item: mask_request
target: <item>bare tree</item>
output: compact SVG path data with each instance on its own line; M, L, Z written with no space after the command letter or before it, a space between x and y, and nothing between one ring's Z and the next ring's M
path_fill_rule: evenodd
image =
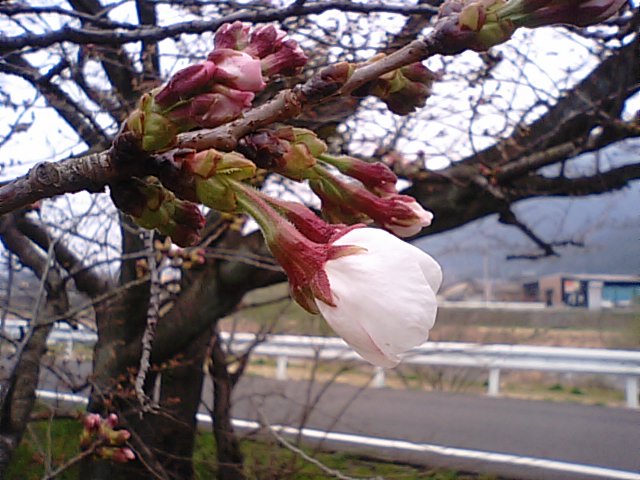
M144 340L150 317L159 317L156 258L166 263L166 255L100 193L108 186L112 191L133 177L162 176L169 158L167 153L144 153L117 132L144 92L159 85L178 67L204 58L212 43L212 33L226 22L278 22L312 55L305 73L271 82L244 117L217 127L178 135L177 148L234 150L245 135L277 122L290 122L316 130L335 153L354 153L385 162L412 184L404 190L435 214L433 225L418 236L445 231L490 214L526 233L538 248L532 256L552 255L565 239L544 240L511 209L517 201L534 197L591 195L621 189L640 177L640 160L636 151L621 165L595 162L590 173L570 173L573 158L640 136L639 112L633 110L640 85L639 11L628 6L603 28L527 32L510 43L479 54L448 49L438 34L447 15L437 16L439 2L385 2L315 1L200 2L67 0L44 6L13 2L0 5L0 20L6 33L0 40L0 100L3 112L0 165L9 179L0 189L0 235L7 250L37 275L43 288L32 315L30 333L13 348L11 373L3 381L0 416L0 477L21 437L31 410L47 334L55 320L72 320L66 291L72 281L92 308L99 339L94 351L90 412L119 411L130 431L139 462L122 467L86 457L82 478L110 478L116 470L125 478L190 478L193 474L192 457L205 360L209 358L216 391L214 411L220 478L243 478L242 459L230 422L231 394L243 368L232 373L215 334L218 320L234 310L246 292L285 279L257 234L242 235L230 217L211 210L200 245L205 247L206 264L181 271L179 291L158 323L152 346ZM369 83L395 69L426 59L439 78L426 107L408 116L392 115L381 101L365 96ZM80 201L65 214L60 202L45 203L39 216L29 212L39 200L81 191L95 193L94 207L83 212L94 219L68 229L63 223L78 215ZM544 57L535 49L543 44L543 34L576 45L577 58L547 77ZM141 402L134 375L147 352L151 369L138 378L142 393L155 404ZM25 138L40 138L51 146L47 153L25 151ZM348 79L336 79L339 61L359 65ZM60 125L59 131L42 131L41 112ZM18 163L31 167L27 175L17 175ZM366 63L376 52L389 54L376 62ZM70 137L69 147L58 146L56 138ZM178 195L185 190L179 182L170 186Z

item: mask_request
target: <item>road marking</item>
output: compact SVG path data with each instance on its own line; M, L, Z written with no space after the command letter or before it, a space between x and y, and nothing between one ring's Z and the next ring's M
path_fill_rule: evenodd
M469 449L422 443L415 443L403 440L372 437L307 428L298 429L294 427L279 425L274 425L270 428L286 435L301 435L310 439L327 440L358 446L367 446L393 450L413 451L451 457L468 459L548 470L585 475L612 480L640 480L640 473L572 463L548 459ZM87 405L87 398L79 395L40 390L36 392L38 398ZM251 420L233 419L232 423L237 429L252 430L259 430L265 427L259 423ZM199 423L212 424L212 417L206 414L198 413L196 417Z

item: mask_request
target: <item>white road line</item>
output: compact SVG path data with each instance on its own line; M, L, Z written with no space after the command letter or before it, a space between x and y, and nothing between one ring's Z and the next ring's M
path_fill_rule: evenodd
M640 480L640 472L635 472L566 462L541 458L520 456L516 455L421 443L415 443L403 440L372 437L344 433L330 432L308 428L299 429L294 427L279 425L274 425L270 428L287 435L299 435L311 439L321 439L359 446L367 446L391 450L413 451L451 457L468 459L548 470L585 475L610 480ZM86 397L49 391L37 390L38 398L82 404L87 404ZM264 428L260 423L253 420L233 419L232 423L236 428L246 430L258 430ZM212 424L212 418L206 414L198 413L196 418L199 423Z

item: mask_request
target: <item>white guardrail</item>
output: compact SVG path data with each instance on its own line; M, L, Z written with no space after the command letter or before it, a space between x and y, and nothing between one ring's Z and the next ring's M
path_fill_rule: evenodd
M403 364L475 368L489 370L488 392L490 396L499 396L500 370L521 370L618 376L624 379L626 404L630 408L639 408L640 350L618 350L583 348L572 348L520 345L482 344L453 342L427 342L403 356ZM265 341L254 346L254 355L276 358L276 379L286 380L288 358L351 361L365 362L342 339L335 337L320 337L289 335L268 335ZM66 342L69 354L75 343L94 343L97 338L95 333L85 328L75 330L63 324L53 329L48 341L53 343ZM248 333L223 333L222 338L234 352L239 353L253 346L256 341L256 335ZM8 321L5 326L5 334L16 338L28 325L23 321ZM372 384L375 388L384 386L385 376L384 369L377 367Z

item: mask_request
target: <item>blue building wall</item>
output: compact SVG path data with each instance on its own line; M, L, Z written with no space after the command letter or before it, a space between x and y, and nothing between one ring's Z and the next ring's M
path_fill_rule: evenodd
M603 287L602 296L603 300L609 301L615 305L622 304L628 304L632 302L634 298L640 298L640 284L624 283L617 284L615 283L605 283Z

